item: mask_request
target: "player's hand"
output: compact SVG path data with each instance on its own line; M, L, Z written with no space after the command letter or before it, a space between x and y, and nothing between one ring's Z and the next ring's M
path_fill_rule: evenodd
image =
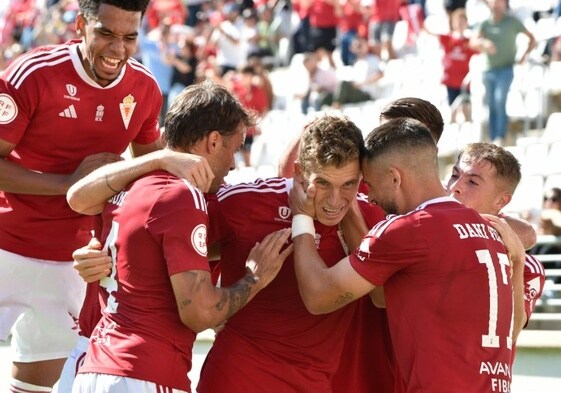
M300 176L294 176L293 186L289 194L289 202L293 217L297 214L304 214L314 218L316 215L314 202L315 198L316 190L315 186L312 184L307 185Z
M206 159L203 157L186 153L178 152L168 149L164 149L161 151L160 164L160 168L178 177L185 179L195 186L203 192L208 192L214 178L214 174L211 169Z
M85 176L96 169L110 163L121 161L124 159L119 155L116 154L105 152L90 155L84 158L80 164L76 169L73 174L72 173L68 179L67 189L68 188Z
M525 259L525 250L517 234L514 232L505 219L492 215L486 214L482 214L483 217L489 221L491 226L499 233L507 250L509 258L513 264L512 268L523 266Z
M112 266L112 260L107 251L102 249L102 246L98 239L94 237L90 241L88 245L74 251L73 255L74 263L74 267L82 278L88 283L97 281L105 277L109 276Z
M282 266L283 262L293 251L293 244L289 244L286 248L282 249L286 245L291 233L291 229L287 228L272 233L268 235L259 243L252 248L246 261L246 269L256 281L261 289L269 284L276 276Z

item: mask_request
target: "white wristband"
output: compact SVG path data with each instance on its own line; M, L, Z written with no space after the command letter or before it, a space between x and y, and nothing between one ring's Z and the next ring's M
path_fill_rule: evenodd
M302 234L310 234L315 237L315 228L313 218L304 214L298 214L293 217L292 222L292 239Z

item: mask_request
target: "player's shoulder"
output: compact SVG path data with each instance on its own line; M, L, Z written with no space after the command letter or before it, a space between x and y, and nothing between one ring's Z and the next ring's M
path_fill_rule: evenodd
M135 58L132 57L127 60L127 71L133 74L135 78L146 78L152 81L157 84L156 79L151 70L149 69L143 64Z
M135 181L132 187L137 197L149 199L152 197L158 203L172 206L200 210L206 212L207 210L207 204L204 194L192 184L184 179L179 178L165 171L154 171L142 177Z
M259 178L252 182L246 183L240 183L232 185L226 185L220 188L216 195L216 199L220 202L237 197L239 197L251 195L257 197L265 197L273 195L278 195L287 194L292 184L292 180L283 178L271 178L263 179Z
M544 266L543 265L536 257L532 255L527 253L525 257L525 271L527 271L534 274L539 275L545 276Z
M4 79L13 85L18 86L27 78L34 77L40 73L49 71L54 67L58 67L65 62L71 62L70 46L66 44L53 45L38 47L31 50L17 57L7 68L3 74Z

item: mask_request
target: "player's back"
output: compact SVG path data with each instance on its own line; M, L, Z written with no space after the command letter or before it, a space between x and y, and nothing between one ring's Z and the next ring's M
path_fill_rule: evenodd
M507 391L511 381L512 325L513 305L509 263L504 246L497 233L477 212L458 203L444 199L435 201L409 214L392 218L370 232L370 257L377 270L370 272L374 280L385 281L384 285L389 322L401 374L409 392L440 392L445 391L472 392Z
M108 201L102 214L103 222L101 241L109 250L113 260L112 274L100 281L100 296L103 316L91 336L91 344L82 371L121 375L154 382L179 389L187 390L189 385L185 376L191 367L191 351L196 334L180 320L170 276L191 270L209 270L206 254L206 244L198 242L195 235L203 233L208 220L203 196L194 187L164 171L155 171L139 179ZM152 360L145 359L148 353Z

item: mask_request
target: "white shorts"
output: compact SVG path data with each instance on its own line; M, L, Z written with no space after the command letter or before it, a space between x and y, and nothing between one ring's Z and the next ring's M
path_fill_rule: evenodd
M26 257L0 249L0 340L5 341L11 332L12 360L18 362L30 362L66 358L74 347L78 337L77 319L85 296L85 283L74 269L71 262L56 262Z
M154 383L126 377L102 374L86 373L77 375L73 386L72 393L187 393L186 391L165 387Z
M79 336L76 346L71 352L66 360L60 377L56 384L53 387L52 393L71 393L73 384L79 368L83 364L85 356L87 352L89 344L89 339L83 336Z

